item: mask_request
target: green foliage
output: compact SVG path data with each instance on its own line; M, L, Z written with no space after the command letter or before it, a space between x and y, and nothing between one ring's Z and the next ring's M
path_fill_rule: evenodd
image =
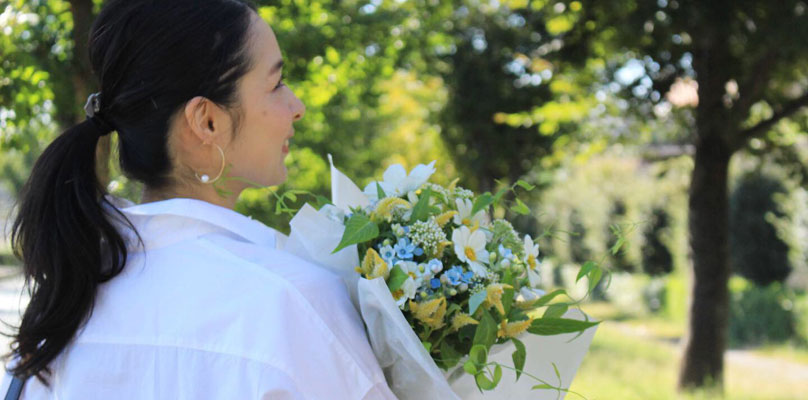
M789 246L779 236L774 225L770 221L774 218L782 218L783 214L775 201L776 194L785 192L784 184L772 177L753 173L741 177L732 193L730 203L730 236L731 258L733 269L736 273L761 285L766 285L772 282L783 282L788 276L792 269L789 258Z
M368 217L360 213L355 213L345 222L345 231L341 240L337 247L331 253L335 253L342 249L351 245L357 244L369 241L379 236L379 227Z
M390 270L390 275L387 281L388 289L393 292L399 289L404 282L409 277L399 266L395 266Z
M599 322L593 321L583 321L553 317L548 317L535 320L528 329L528 332L539 335L555 335L565 333L579 332L599 324Z
M665 235L670 224L670 215L663 207L655 207L650 211L649 220L643 231L644 240L645 244L642 248L642 263L644 272L653 276L658 276L667 274L673 271L673 256L669 248L663 241L663 235Z
M594 158L584 165L573 164L570 169L574 172L564 174L564 179L543 192L540 201L544 214L539 217L539 225L548 226L556 233L542 237L542 247L552 247L554 251L546 254L552 259L554 265L580 265L592 260L595 254L609 255L602 263L605 268L615 271L639 271L644 262L653 262L648 258L643 258L644 249L649 246L647 231L654 223L654 210L663 210L669 217L667 227L656 236L657 244L666 249L671 257L671 265L687 266L685 232L687 224L685 213L687 195L685 190L689 168L687 164L678 162L660 163L650 168L645 168L640 160L623 157L614 149L605 155ZM658 179L661 174L667 179ZM619 246L619 252L612 251Z
M730 309L729 342L731 346L736 347L782 342L792 339L803 342L808 338L799 336L806 333L797 331L798 319L793 310L796 297L794 293L779 283L775 282L763 287L751 284L741 278L735 277L730 284L731 294Z

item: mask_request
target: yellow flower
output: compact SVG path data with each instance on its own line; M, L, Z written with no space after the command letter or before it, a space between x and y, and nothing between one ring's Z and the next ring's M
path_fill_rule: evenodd
M533 319L532 317L527 320L512 322L508 322L506 318L501 322L500 327L497 333L498 337L514 338L527 329L532 324Z
M396 197L388 197L381 200L378 204L375 210L371 215L371 219L375 222L379 222L385 220L390 221L392 218L392 212L394 208L399 207L403 207L407 209L411 207L410 203L400 198Z
M354 269L361 274L367 279L375 279L373 278L381 277L386 280L389 275L389 267L386 263L375 250L371 248L367 252L362 262L361 266Z
M457 211L452 211L454 210L443 213L436 217L435 221L440 228L441 226L441 228L453 218L457 213L458 212Z
M491 284L486 287L486 298L483 304L484 308L495 307L499 311L500 315L505 315L504 307L502 303L502 296L506 288L512 288L512 286L507 284L495 283L497 284Z
M453 243L449 241L445 241L438 244L436 250L434 254L430 254L431 258L441 258L445 249L446 248L452 245Z
M479 322L468 315L462 312L458 312L453 316L451 324L452 326L450 331L454 332L465 326L470 324L477 325Z
M451 192L452 191L455 189L458 182L460 178L456 178L447 186L447 190Z
M410 310L416 319L433 329L438 329L444 326L444 318L447 307L447 303L445 297L441 297L433 300L420 303L410 300L409 303Z

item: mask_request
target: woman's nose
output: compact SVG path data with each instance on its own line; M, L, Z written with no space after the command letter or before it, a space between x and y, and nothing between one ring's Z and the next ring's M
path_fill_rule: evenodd
M293 95L294 98L292 107L293 107L294 116L293 120L296 121L300 120L304 116L306 108L305 106L299 98L295 95Z

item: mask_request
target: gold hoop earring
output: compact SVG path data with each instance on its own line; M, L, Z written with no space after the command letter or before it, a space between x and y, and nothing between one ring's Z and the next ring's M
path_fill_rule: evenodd
M199 174L195 172L195 176L201 183L205 184L212 183L218 180L221 176L224 170L225 166L225 156L223 151L221 147L214 143L213 144L218 150L221 156L222 160L221 166L219 171L216 177L212 179L206 174L199 175Z

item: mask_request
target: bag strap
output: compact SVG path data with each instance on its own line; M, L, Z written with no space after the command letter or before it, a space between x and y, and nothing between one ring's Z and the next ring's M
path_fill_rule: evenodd
M4 399L5 400L17 400L20 398L26 379L22 379L16 376L13 376L11 383Z

